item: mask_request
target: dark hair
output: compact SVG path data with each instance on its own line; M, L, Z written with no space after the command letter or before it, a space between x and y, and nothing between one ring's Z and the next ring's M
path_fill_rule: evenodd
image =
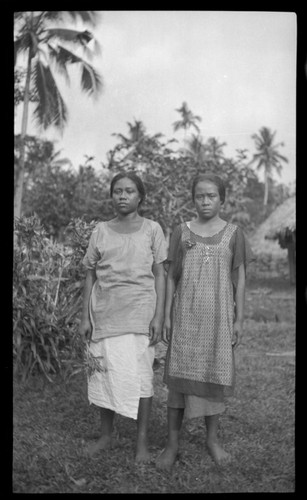
M112 198L113 194L114 187L116 183L116 182L124 178L127 178L134 182L141 198L139 205L140 204L144 201L146 194L145 188L143 182L139 176L132 172L121 172L114 176L111 182L110 189L110 195Z
M194 202L195 196L195 191L196 185L200 182L205 181L209 181L213 183L217 186L221 202L222 203L224 203L225 199L226 191L225 185L223 180L217 175L209 172L210 173L205 173L197 175L193 180L192 185L192 198Z

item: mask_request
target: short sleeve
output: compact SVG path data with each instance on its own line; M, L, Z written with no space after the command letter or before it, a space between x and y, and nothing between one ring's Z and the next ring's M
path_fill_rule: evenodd
M98 226L96 226L91 235L86 253L82 261L82 262L86 269L92 270L96 268L97 263L100 258L100 254L97 247L97 243L99 230Z
M182 232L181 225L177 225L179 226L176 226L171 236L168 254L168 260L169 262L174 261L177 257L178 250L181 244L181 236Z
M233 248L232 273L232 280L235 287L236 287L238 278L238 269L242 263L243 265L244 263L245 271L247 266L251 261L255 260L255 257L253 253L249 243L244 233L240 227L237 227L236 231L234 235Z
M165 237L161 227L157 222L154 229L152 247L154 262L158 264L164 262L167 258L167 247Z

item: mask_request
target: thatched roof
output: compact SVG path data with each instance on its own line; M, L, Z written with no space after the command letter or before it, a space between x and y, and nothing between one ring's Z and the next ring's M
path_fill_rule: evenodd
M292 196L276 208L270 215L264 223L268 226L265 234L266 239L273 239L284 238L286 234L290 234L296 231L296 209L295 196Z
M284 255L284 251L280 246L277 240L280 234L285 233L287 230L291 232L295 231L296 227L295 204L295 196L292 196L274 210L269 216L257 229L253 235L249 238L252 248L255 253L264 253L271 254L276 256L280 255Z

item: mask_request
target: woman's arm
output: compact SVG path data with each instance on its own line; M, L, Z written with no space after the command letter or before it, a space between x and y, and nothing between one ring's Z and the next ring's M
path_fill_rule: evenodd
M156 302L156 306L154 316L151 321L149 327L149 331L150 341L149 345L155 345L160 339L162 331L163 319L164 313L165 291L165 273L163 263L153 263L153 272L155 279Z
M175 285L173 273L174 269L174 263L170 262L167 276L166 287L166 294L165 307L164 320L163 335L163 339L168 342L170 340L171 328L171 312L174 295L175 289Z
M241 341L243 332L244 308L245 296L245 267L243 262L238 269L238 281L235 296L235 318L233 330L233 335L232 344L235 348Z
M81 320L79 330L80 335L84 338L89 337L91 333L92 329L90 320L89 307L89 302L93 286L96 280L96 274L95 270L88 269L86 275L83 292L83 296L82 311Z

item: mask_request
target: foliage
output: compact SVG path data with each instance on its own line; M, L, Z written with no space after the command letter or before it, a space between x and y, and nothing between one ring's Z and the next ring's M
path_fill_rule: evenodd
M45 172L48 166L57 166L61 167L71 165L70 159L60 157L62 151L55 151L55 146L53 142L48 140L40 139L38 137L31 135L27 135L24 141L25 151L24 166L25 170L24 177L24 190L31 189ZM19 172L20 152L20 145L21 139L20 134L15 136L14 151L14 165L15 179Z
M63 272L67 264L67 251L52 242L46 237L46 233L36 216L26 219L15 220L15 231L18 241L14 249L13 290L13 344L14 370L25 379L39 369L48 378L60 369L61 364L59 353L70 333L66 320L59 322L58 312L56 308L59 300L61 312L63 312L59 290L64 279Z
M45 130L52 125L62 133L68 118L68 111L59 89L54 72L64 77L69 84L69 75L68 68L72 66L81 69L81 75L80 82L82 91L95 98L99 95L102 89L102 78L90 62L93 54L99 52L99 45L91 32L87 30L83 31L67 28L66 23L68 19L74 22L80 20L91 27L96 25L98 14L93 11L22 11L14 13L14 41L15 67L21 55L26 65L24 91L20 88L20 79L17 83L15 95L15 103L23 102L22 120L20 142L20 159L17 165L14 199L14 215L18 218L21 214L25 167L25 140L27 132L29 109L30 100L34 102L33 116L39 128ZM89 42L94 42L94 51L90 50L88 46ZM18 75L18 70L14 75Z
M97 360L103 356L94 357L90 350L89 346L90 342L80 337L77 333L74 337L73 340L66 350L66 356L64 355L62 362L65 366L65 370L63 370L65 381L67 383L73 377L81 373L82 373L87 377L85 378L90 378L94 373L98 372L102 373L102 372L106 371L101 365L101 361Z
M142 121L136 120L132 123L128 122L128 135L114 134L120 142L108 153L107 165L102 164L102 169L99 173L92 168L91 163L93 157L88 157L84 165L80 165L78 171L71 169L63 170L59 159L49 143L28 137L26 188L24 199L24 215L38 214L49 234L62 240L65 227L71 219L83 217L87 221L102 219L109 219L115 215L109 195L109 184L112 176L119 171L132 170L141 175L147 190L147 198L141 209L141 215L158 220L168 237L175 225L195 215L190 189L193 177L200 172L213 172L221 176L225 181L227 190L226 199L221 216L228 220L237 223L248 232L253 231L275 207L289 196L289 188L275 182L271 176L266 180L269 187L267 211L259 210L265 193L265 186L259 179L248 158L247 150L238 150L234 158L227 157L224 152L225 143L220 143L216 137L209 137L206 141L200 134L184 139L185 147L174 150L172 144L178 141L165 139L162 134L149 135ZM189 111L187 106L176 111ZM191 122L196 117L188 113ZM276 156L278 144L273 147ZM40 160L35 161L35 153ZM41 176L33 175L41 171Z
M63 234L66 227L72 219L82 217L87 221L97 220L103 218L109 218L113 215L113 210L110 202L108 190L102 177L97 174L91 165L80 166L78 170L71 169L64 169L59 165L55 163L41 168L41 174L27 184L24 193L24 216L30 216L34 213L36 213L47 231L48 235L63 241Z
M80 220L71 223L69 227L71 246L64 246L54 242L46 237L46 232L38 218L35 214L34 217L15 219L16 244L14 250L13 289L13 347L14 369L16 374L25 380L33 373L41 372L51 381L54 374L59 373L65 377L71 376L76 369L76 362L81 363L81 367L90 360L86 344L84 348L85 358L80 357L80 348L76 351L77 342L76 338L79 312L81 308L82 298L81 289L84 276L81 261L84 255L90 233L96 222L88 224Z
M14 71L14 105L17 106L24 101L24 97L25 91L24 92L26 71L24 69L20 68L15 68ZM29 98L30 98L30 102L36 102L37 98L35 94L32 89Z
M262 127L259 132L259 134L253 134L252 137L255 142L257 152L253 156L251 163L257 163L256 167L259 171L263 166L264 172L264 181L265 187L263 203L264 207L266 207L268 200L269 186L269 182L272 178L272 175L274 170L280 175L282 168L281 162L288 162L288 159L279 153L278 148L284 145L283 142L275 144L274 142L277 131L273 132L267 127Z
M114 154L112 163L109 167L112 173L125 170L134 170L142 177L147 191L147 196L141 210L144 215L158 221L166 233L170 233L175 225L194 216L195 212L191 196L191 184L193 177L199 173L210 171L217 173L225 180L227 191L227 196L222 215L227 219L239 223L244 227L248 226L250 222L246 208L249 200L244 193L249 179L254 177L254 172L243 163L240 155L234 160L226 158L223 154L222 149L223 145L211 138L204 146L206 153L204 160L200 163L198 158L182 150L179 154L171 150L168 143L161 145L158 151L148 151L144 154L140 153L132 153L129 158Z
M75 49L79 47L83 49L84 54L88 57L90 53L87 46L90 41L95 39L89 30L80 31L67 28L68 19L75 22L78 18L92 26L95 25L95 16L93 11L41 11L39 12L20 12L15 15L14 34L14 45L16 62L19 54L29 54L32 66L31 73L31 86L35 96L36 105L34 115L39 125L46 128L52 124L62 129L67 119L67 110L53 74L53 66L69 83L69 76L67 68L72 65L81 65L81 83L82 89L90 94L96 95L102 87L101 77L87 61L78 55ZM96 53L99 48L96 41Z
M181 119L173 123L173 127L175 132L179 130L179 129L183 129L185 133L189 128L194 127L199 134L200 130L196 122L200 122L201 121L201 117L197 115L194 115L190 109L188 107L187 103L183 102L180 108L176 109L177 113L178 111L181 116Z
M96 219L91 221L92 222L87 222L83 216L79 218L75 218L70 221L65 230L66 241L73 250L71 257L70 269L73 275L79 277L78 272L81 268L80 265L81 261L84 256L87 249L90 236L97 223Z

